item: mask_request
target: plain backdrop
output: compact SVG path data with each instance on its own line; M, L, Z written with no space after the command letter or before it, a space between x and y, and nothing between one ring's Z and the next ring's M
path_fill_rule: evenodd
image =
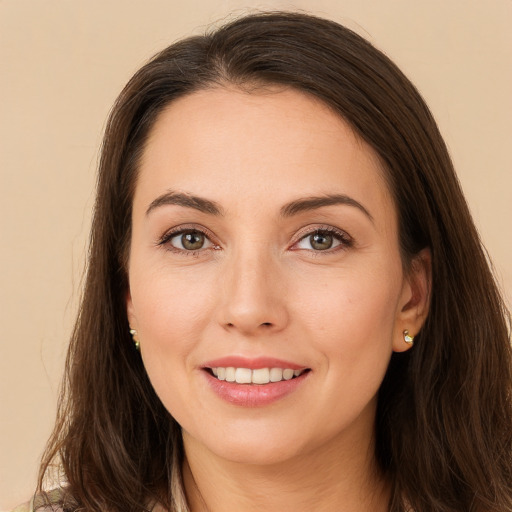
M431 108L448 145L468 201L509 303L512 296L512 63L512 0L315 0L258 2L227 0L0 0L0 373L0 511L29 498L34 486L38 462L53 422L66 347L78 302L93 199L97 153L108 110L127 79L153 54L182 36L203 32L211 23L255 9L302 9L348 25L388 54L416 84Z

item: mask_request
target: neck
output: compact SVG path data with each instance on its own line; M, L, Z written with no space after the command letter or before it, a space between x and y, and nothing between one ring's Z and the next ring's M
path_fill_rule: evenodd
M204 450L184 434L185 451L187 455L183 469L184 485L191 512L223 512L227 510L278 512L304 512L314 510L318 512L361 512L369 510L376 512L385 512L389 510L390 484L377 468L374 457L373 435L365 450L359 443L344 443L341 438L338 443L331 443L286 461L269 464L245 464L229 461Z

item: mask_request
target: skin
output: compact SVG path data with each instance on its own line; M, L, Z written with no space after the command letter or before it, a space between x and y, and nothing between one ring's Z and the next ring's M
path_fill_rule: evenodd
M386 510L390 491L385 476L378 473L373 456L376 395L393 351L407 350L402 330L418 333L428 311L429 253L420 253L406 275L400 255L396 210L377 155L342 119L317 100L294 90L269 90L249 93L230 88L213 88L181 98L166 108L154 125L144 152L134 195L127 309L131 327L137 330L144 364L157 394L182 427L186 458L183 470L186 492L192 511L252 510L281 511L347 511ZM263 407L240 407L220 399L205 382L204 362L231 355L277 357L311 369L305 380L290 395ZM362 205L333 204L282 216L283 207L296 200L332 194L345 195ZM215 202L222 214L216 215L183 205L154 203L170 191L196 196ZM190 252L180 246L181 234L161 240L173 227L205 230L205 246ZM320 228L338 231L331 249L315 250L309 236Z

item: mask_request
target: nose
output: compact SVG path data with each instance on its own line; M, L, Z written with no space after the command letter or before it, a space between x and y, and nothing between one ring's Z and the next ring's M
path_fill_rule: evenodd
M227 263L222 276L222 295L219 311L221 324L224 329L238 332L247 336L278 332L285 328L289 320L288 309L286 305L286 291L285 280L278 263L270 254L253 254L244 256L239 253Z

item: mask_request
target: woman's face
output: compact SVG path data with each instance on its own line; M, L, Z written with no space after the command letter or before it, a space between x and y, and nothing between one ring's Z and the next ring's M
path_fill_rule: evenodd
M404 350L403 329L416 333L421 323L421 271L412 278L405 276L399 252L396 211L377 156L342 119L317 100L293 90L247 93L232 89L217 88L191 94L172 103L156 121L143 155L133 203L133 227L129 261L128 315L131 327L138 331L145 368L162 403L183 427L185 447L195 447L232 461L262 463L285 461L320 449L342 448L361 451L372 439L377 393L393 350Z

